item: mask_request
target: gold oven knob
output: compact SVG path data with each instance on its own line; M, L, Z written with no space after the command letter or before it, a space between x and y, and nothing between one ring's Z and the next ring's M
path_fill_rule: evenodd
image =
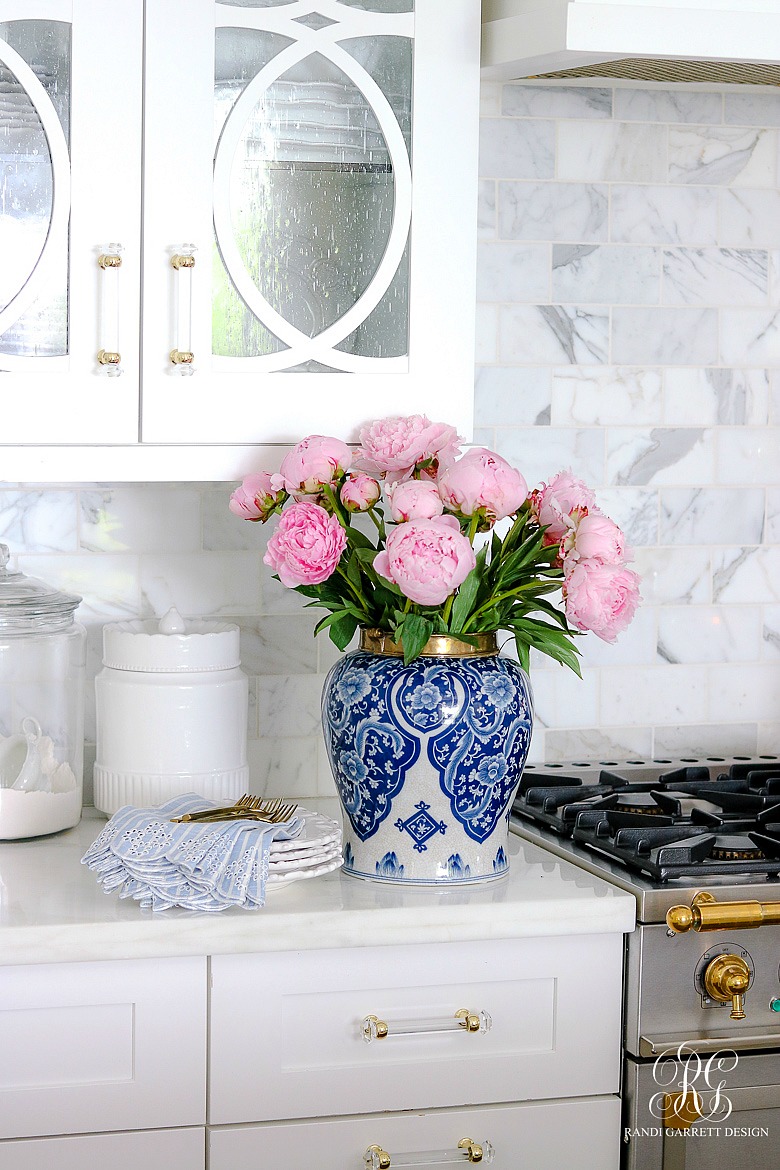
M707 995L718 1002L732 1004L730 1015L731 1019L740 1020L745 1018L744 1003L744 994L750 983L751 972L745 960L734 954L722 954L714 958L706 967L703 978L704 989Z

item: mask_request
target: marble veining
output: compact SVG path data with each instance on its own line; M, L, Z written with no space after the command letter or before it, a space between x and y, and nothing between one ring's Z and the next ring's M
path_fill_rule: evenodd
M592 302L614 304L657 304L660 298L660 257L657 249L626 246L607 246L554 244L553 248L552 298L557 301Z
M674 425L692 425L698 423L727 426L764 425L769 421L769 371L762 369L740 369L720 367L705 367L698 369L666 369L665 374L665 397L664 422Z
M616 118L627 121L675 123L720 123L723 119L723 96L719 93L687 89L634 89L615 87L614 113Z
M691 128L669 127L669 182L727 186L734 184L758 187L774 186L777 157L777 137L775 131L764 129L745 129L733 127L713 127Z
M765 305L768 297L769 259L767 252L756 250L716 249L692 249L679 248L666 250L663 255L663 303L674 305Z
M608 232L608 208L609 188L603 184L510 182L498 182L498 231L501 239L606 241Z
M499 352L502 363L557 364L566 361L576 364L601 364L607 359L609 342L609 316L607 310L573 305L537 305L533 306L502 306L500 310L500 345Z
M614 433L608 457L608 465L611 470L611 481L616 485L634 485L679 480L698 479L701 469L707 462L711 462L708 433L702 428L654 428L647 432ZM683 462L688 464L686 471L682 472Z
M515 117L577 118L610 118L612 114L613 98L612 88L553 86L538 84L510 84L503 86L502 114Z
M616 243L711 245L718 244L718 204L719 191L717 187L676 187L665 185L624 185L614 184L611 189L611 240ZM735 244L749 246L754 241L740 239Z
M732 544L740 542L759 545L763 537L765 496L761 488L664 488L660 494L660 541L665 544Z

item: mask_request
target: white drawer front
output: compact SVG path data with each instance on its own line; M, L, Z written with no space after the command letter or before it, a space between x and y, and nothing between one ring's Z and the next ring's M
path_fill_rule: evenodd
M204 958L11 967L0 970L0 1138L201 1124L205 1122L206 970Z
M619 1162L620 1101L611 1097L421 1113L402 1116L374 1116L259 1125L212 1130L209 1134L209 1170L275 1170L285 1168L327 1170L362 1170L364 1150L375 1143L394 1157L441 1149L457 1149L458 1141L467 1137L476 1142L490 1141L496 1151L492 1170L562 1170L570 1166L582 1170L617 1170Z
M0 1142L0 1170L116 1170L197 1170L203 1170L205 1163L205 1130L201 1128L90 1135Z
M614 1093L618 1091L622 941L619 935L525 940L217 957L212 960L210 1122L214 1124L404 1109ZM387 1037L367 1045L361 1036L361 1022L369 1014L392 1023L393 1019L452 1018L460 1008L490 1013L493 1028L484 1035L461 1031Z

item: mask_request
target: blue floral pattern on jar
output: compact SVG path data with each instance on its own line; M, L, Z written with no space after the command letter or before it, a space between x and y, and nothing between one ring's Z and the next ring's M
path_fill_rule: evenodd
M532 730L532 702L529 680L516 661L496 655L481 657L421 657L406 666L400 658L356 651L343 657L330 672L323 691L323 725L328 754L345 815L345 841L349 854L348 871L362 876L405 881L473 881L502 876L508 867L506 840L510 802L521 778Z

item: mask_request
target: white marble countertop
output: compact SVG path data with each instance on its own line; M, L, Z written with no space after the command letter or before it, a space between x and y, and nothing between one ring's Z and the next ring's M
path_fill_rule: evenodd
M634 927L635 899L630 895L515 836L509 836L510 873L491 883L442 889L389 885L343 876L339 871L317 878L295 882L269 893L265 907L252 911L233 909L211 914L174 910L155 913L141 909L136 902L105 893L80 859L106 821L89 810L76 828L44 838L0 843L0 965L292 950L354 946L624 932Z

